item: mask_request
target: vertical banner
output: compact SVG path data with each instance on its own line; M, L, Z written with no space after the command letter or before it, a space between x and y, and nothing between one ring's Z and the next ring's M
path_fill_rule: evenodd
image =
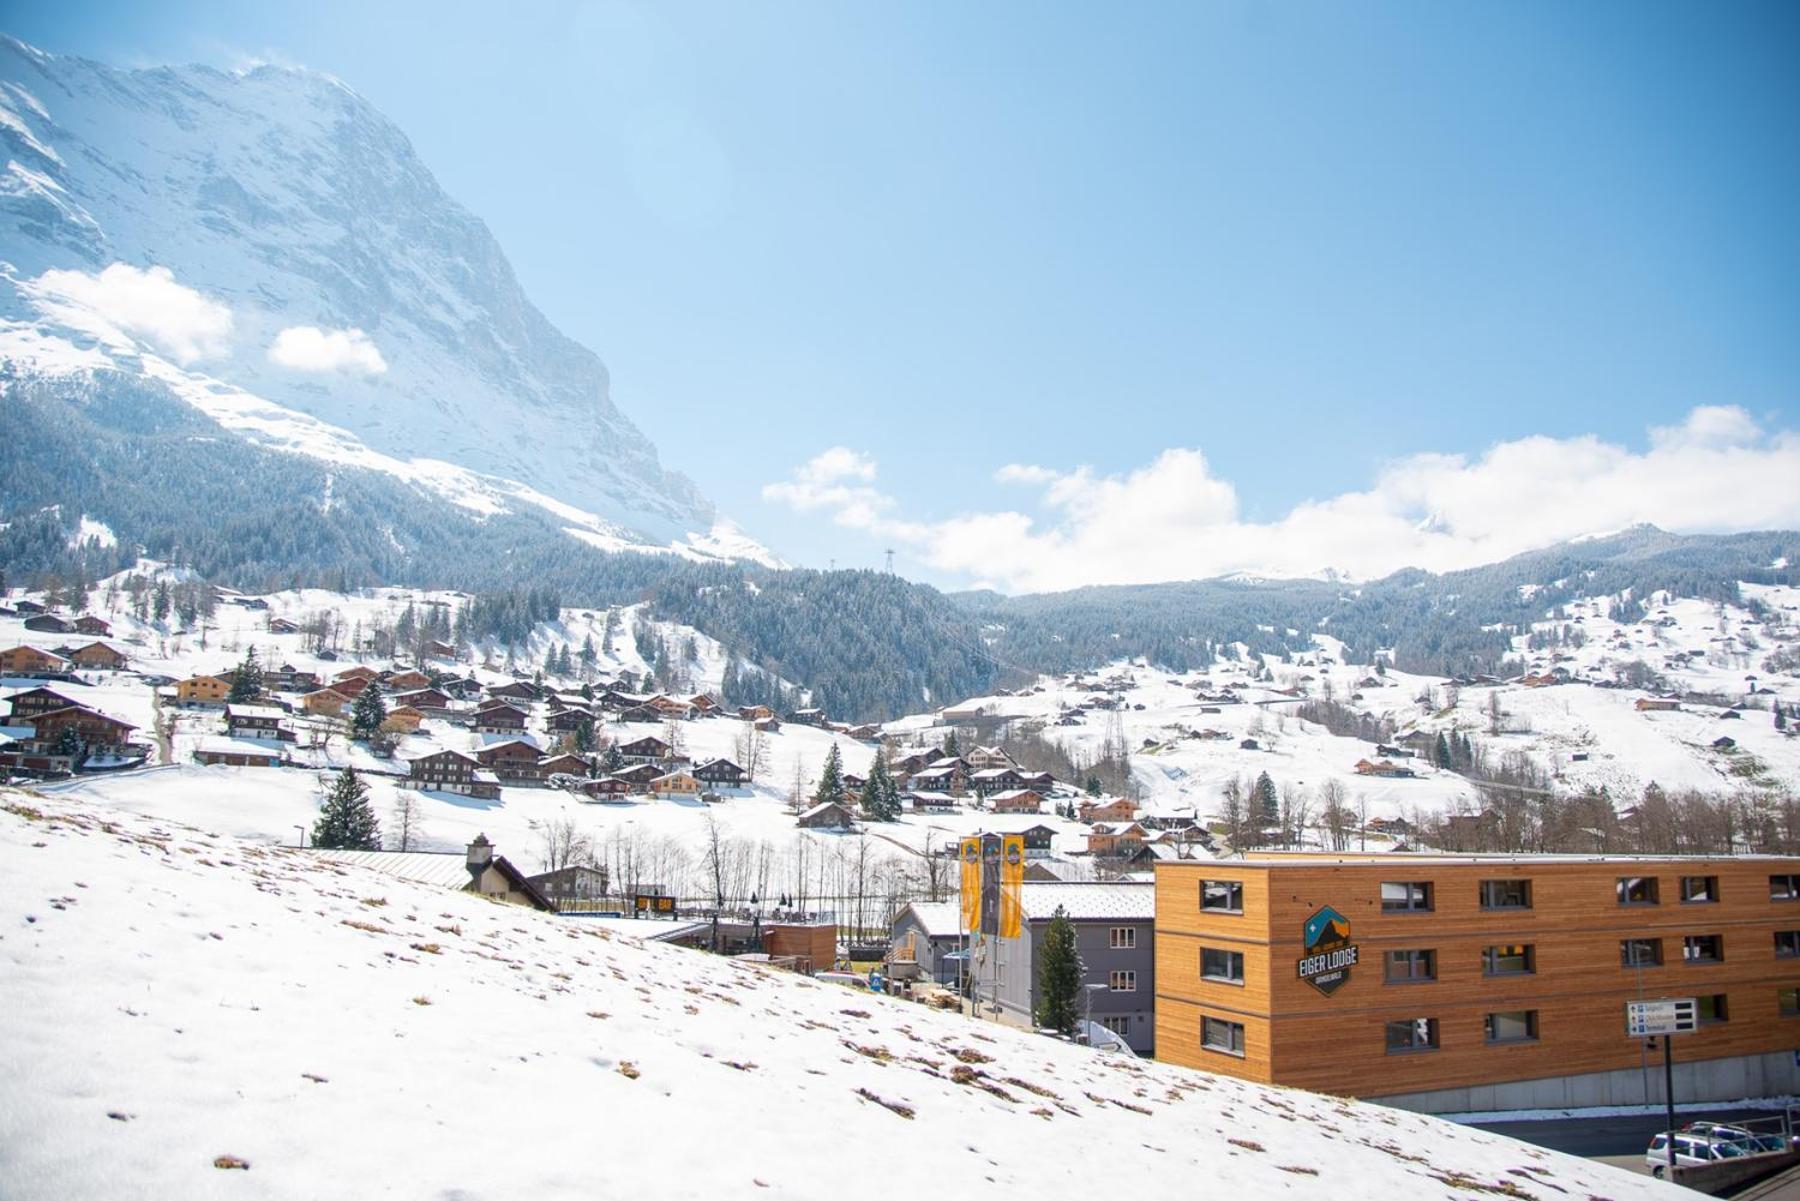
M1022 890L1025 856L1023 835L1012 834L1003 836L1000 891L999 934L1002 938L1016 939L1022 936Z
M1000 835L985 834L980 836L980 893L979 930L986 935L998 935L1000 926L1002 889L1001 884L1002 848Z
M981 841L979 837L962 838L959 844L961 915L961 929L966 932L974 932L979 928L982 910Z

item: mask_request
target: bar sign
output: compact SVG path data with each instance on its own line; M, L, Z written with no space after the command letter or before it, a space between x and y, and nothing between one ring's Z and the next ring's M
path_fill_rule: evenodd
M1664 999L1626 1002L1626 1024L1628 1036L1633 1038L1662 1036L1692 1032L1697 1029L1697 1001L1693 998Z

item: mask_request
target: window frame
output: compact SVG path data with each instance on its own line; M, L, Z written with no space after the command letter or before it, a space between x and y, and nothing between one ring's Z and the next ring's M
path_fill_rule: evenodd
M1771 902L1783 903L1800 901L1800 873L1771 873L1769 877ZM1785 892L1778 892L1777 888L1785 888ZM1778 881L1785 883L1778 885Z
M1660 905L1660 885L1658 876L1622 876L1616 878L1616 893L1618 905L1626 907L1652 907ZM1640 886L1647 886L1648 895L1647 899L1632 899L1628 895L1633 884Z
M1679 877L1679 902L1685 905L1706 905L1719 903L1719 880L1717 876L1684 876ZM1688 895L1690 882L1703 881L1706 895L1702 897L1692 897Z
M1800 930L1774 931L1774 943L1775 959L1781 959L1800 958Z
M1535 1009L1493 1011L1484 1015L1484 1044L1490 1046L1503 1046L1537 1042L1541 1039L1539 1020L1539 1011ZM1525 1023L1528 1033L1520 1037L1502 1038L1496 1037L1494 1033L1494 1019L1503 1015L1514 1015L1525 1014Z
M1777 990L1777 1005L1779 1017L1800 1017L1800 987L1782 988Z
M1383 952L1382 957L1384 984L1409 985L1436 982L1438 978L1438 966L1435 948L1405 948ZM1419 975L1410 973L1403 976L1393 975L1394 957L1402 955L1416 957L1423 956L1429 974ZM1407 961L1412 966L1421 961L1415 958Z
M1384 1046L1386 1055L1408 1055L1434 1052L1440 1048L1439 1019L1427 1017L1395 1020L1384 1023ZM1416 1032L1419 1023L1424 1023L1426 1028L1426 1040L1422 1043L1412 1040L1403 1046L1396 1046L1392 1041L1392 1032L1397 1027L1407 1027Z
M1244 912L1243 905L1244 882L1240 880L1202 879L1200 883L1200 912L1205 913L1215 913L1240 915ZM1213 888L1224 888L1227 905L1209 905L1208 891Z
M1723 993L1697 995L1695 1008L1697 1024L1703 1026L1726 1024L1730 1019L1728 994ZM1704 1012L1704 1006L1710 1002L1715 1012L1715 1016L1708 1018Z
M1435 887L1431 881L1384 881L1380 881L1380 901L1382 914L1425 913L1435 910ZM1408 889L1407 904L1391 904L1386 891L1391 887ZM1422 895L1422 900L1416 904L1412 903L1415 890Z
M1109 974L1109 993L1133 993L1137 991L1136 973L1135 969L1114 969ZM1122 979L1129 987L1120 987Z
M1247 1036L1244 1023L1203 1014L1201 1018L1200 1045L1202 1050L1239 1058L1246 1058ZM1226 1033L1225 1046L1209 1040L1208 1035L1212 1029L1223 1029Z
M1534 943L1520 944L1491 944L1483 947L1482 958L1483 977L1488 978L1506 978L1536 974L1537 968ZM1517 970L1501 970L1496 966L1503 957L1497 953L1503 950L1519 952L1517 956L1509 955L1506 959L1521 958L1525 966Z
M1533 908L1533 892L1531 878L1519 878L1485 879L1480 881L1479 890L1480 908L1484 911L1507 911L1528 910ZM1491 891L1495 886L1518 886L1523 894L1523 900L1517 902L1495 903L1491 897Z
M1245 986L1244 952L1202 945L1200 949L1200 979L1204 982L1228 984L1239 987ZM1237 975L1225 975L1209 974L1207 967L1207 955L1227 956L1228 967L1233 959L1237 970Z
M1626 970L1634 970L1663 966L1665 962L1662 937L1629 938L1620 940L1621 952L1621 967ZM1643 944L1654 948L1653 957L1647 961L1637 961L1630 956L1627 949L1635 944Z
M1129 925L1109 928L1109 949L1116 950L1135 950L1137 946L1137 927Z
M1695 966L1723 963L1725 959L1723 934L1708 934L1683 936L1683 962L1688 965ZM1711 943L1716 953L1712 956L1703 958L1690 953L1692 947Z

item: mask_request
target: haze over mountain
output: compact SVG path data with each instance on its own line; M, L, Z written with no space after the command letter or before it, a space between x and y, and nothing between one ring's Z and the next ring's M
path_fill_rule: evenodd
M769 557L730 525L687 477L663 468L656 449L610 399L607 369L593 352L560 334L529 301L489 229L442 190L402 133L347 86L321 73L268 66L231 74L198 65L131 71L44 53L10 38L0 41L0 143L8 160L0 185L1 354L14 374L89 381L109 371L162 386L247 441L395 476L479 515L537 505L593 546L678 545L706 555Z

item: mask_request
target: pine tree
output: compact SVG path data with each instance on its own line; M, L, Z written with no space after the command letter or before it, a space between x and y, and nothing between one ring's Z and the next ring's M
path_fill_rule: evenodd
M386 719L387 713L379 682L371 679L353 702L351 726L353 737L367 739L377 732Z
M1252 810L1259 815L1261 821L1264 826L1278 824L1280 819L1279 798L1275 784L1267 772L1263 772L1258 777L1252 789Z
M1097 775L1090 773L1085 782L1084 791L1088 796L1098 798L1103 794L1103 784Z
M320 815L313 829L313 845L323 848L358 850L381 850L379 828L374 812L368 801L368 789L351 767L345 767L322 804Z
M874 821L889 822L898 820L901 812L900 796L889 770L885 752L878 750L861 794L860 803L865 815Z
M834 741L828 752L820 780L812 799L815 805L828 803L843 804L847 798L842 776L842 761L838 746Z
M594 751L596 747L595 724L592 718L585 715L578 719L574 734L574 744L577 751L583 754L588 754Z
M236 670L227 700L233 703L243 703L253 700L261 695L265 685L264 675L257 658L256 649L251 647Z
M1080 1018L1079 1005L1083 970L1076 944L1074 927L1059 904L1048 926L1038 965L1037 1002L1034 1020L1040 1028L1053 1029L1065 1035L1074 1035Z
M956 730L952 728L949 733L943 746L943 753L945 757L960 757L960 748Z
M617 744L609 744L602 753L601 762L601 770L603 774L612 775L623 769L624 765L622 753Z
M1451 755L1447 739L1444 734L1440 733L1433 744L1432 757L1433 766L1440 768L1448 768L1451 763Z

